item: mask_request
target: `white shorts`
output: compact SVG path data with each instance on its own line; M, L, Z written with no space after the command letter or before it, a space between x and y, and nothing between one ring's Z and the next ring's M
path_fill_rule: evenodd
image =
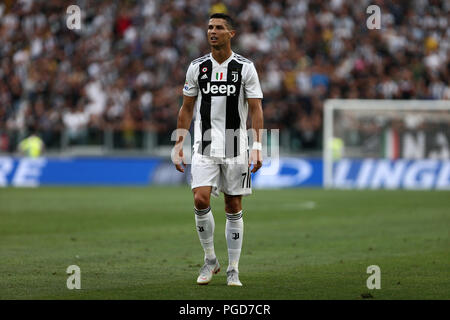
M246 152L235 158L220 158L205 156L195 152L192 157L191 174L191 187L192 189L203 186L212 186L212 195L217 197L220 191L228 195L249 195L252 193L251 186L251 174L248 165L248 154Z

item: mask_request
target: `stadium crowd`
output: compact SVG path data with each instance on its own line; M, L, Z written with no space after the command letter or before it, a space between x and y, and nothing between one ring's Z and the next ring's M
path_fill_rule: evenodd
M73 144L101 143L103 129L114 130L121 147L140 147L143 132L156 132L160 143L169 143L171 133L176 127L177 112L180 107L185 74L190 61L209 52L206 34L208 16L214 12L226 12L235 18L238 27L232 50L254 61L258 71L264 95L265 128L277 128L290 134L293 150L316 150L321 148L323 101L328 98L395 99L450 99L450 2L437 0L357 1L345 0L223 1L183 0L167 1L157 0L114 1L5 0L0 5L0 151L14 151L19 140L31 128L37 129L48 148L59 148L62 134ZM81 10L81 30L71 30L66 26L67 6L77 4ZM366 21L369 16L365 9L373 3L381 8L381 29L368 30Z

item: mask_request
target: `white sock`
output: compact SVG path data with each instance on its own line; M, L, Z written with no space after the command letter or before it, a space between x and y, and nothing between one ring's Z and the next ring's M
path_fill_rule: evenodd
M227 244L228 249L229 265L227 271L234 269L238 272L238 266L241 252L243 237L244 226L243 221L242 214L242 210L235 214L226 214L227 219L226 222L225 233Z
M214 248L214 232L215 224L213 215L210 207L200 210L194 208L195 212L195 217L196 227L200 242L204 250L205 255L205 259L212 260L216 259Z

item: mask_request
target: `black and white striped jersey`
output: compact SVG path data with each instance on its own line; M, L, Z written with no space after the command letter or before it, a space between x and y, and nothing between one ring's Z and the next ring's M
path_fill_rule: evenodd
M238 156L248 149L247 130L246 125L248 113L247 98L263 98L257 72L253 63L249 60L233 52L227 60L220 64L213 58L211 53L192 61L187 71L186 80L182 93L187 96L197 96L194 129L194 152L214 157L229 158Z

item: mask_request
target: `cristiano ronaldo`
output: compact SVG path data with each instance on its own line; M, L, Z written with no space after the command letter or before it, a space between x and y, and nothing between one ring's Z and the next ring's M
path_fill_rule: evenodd
M263 125L262 93L257 72L253 63L247 59L231 51L231 40L235 35L234 21L227 14L217 13L210 17L208 25L207 36L212 52L194 60L189 65L183 90L183 102L178 114L177 127L177 138L174 149L173 161L177 170L183 173L186 166L182 147L186 134L181 134L188 131L195 111L194 140L191 173L196 227L200 242L204 250L204 263L199 272L197 283L201 285L208 284L216 273L220 271L220 265L214 250L214 219L210 205L210 195L218 196L220 191L224 193L226 220L225 234L228 252L227 286L242 286L239 277L239 266L244 230L242 204L242 196L251 194L251 175L262 167L262 145L261 141ZM253 145L249 153L247 129L246 125L248 113L250 113L253 133Z

